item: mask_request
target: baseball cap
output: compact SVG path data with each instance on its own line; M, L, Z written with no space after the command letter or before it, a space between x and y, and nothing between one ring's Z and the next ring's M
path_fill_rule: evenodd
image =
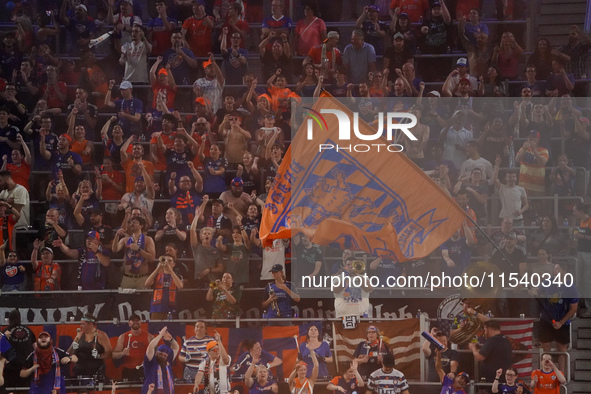
M209 60L204 61L202 64L204 70L210 65L212 64L212 61L208 59Z
M208 342L206 346L206 350L208 351L215 347L216 346L218 346L218 342L216 341L212 341Z
M402 33L398 32L393 36L394 41L395 40L399 38L402 39L404 39L404 35Z
M538 131L532 130L531 130L528 135L528 137L535 137L539 139L540 137L540 133Z
M372 331L379 332L379 331L376 326L372 325L370 325L367 329L366 331L368 332Z
M368 5L368 10L371 11L379 12L379 7L375 5L370 5L369 7Z
M234 177L231 182L231 186L238 187L242 187L244 183L242 179L243 178L238 177Z
M164 74L162 75L168 75L168 74L165 68L161 68L158 72L158 75Z
M42 253L46 250L50 252L53 256L54 253L52 249L48 247L44 247L40 249L40 253Z
M72 137L68 134L64 134L66 133L59 135L59 138L63 138L62 137L68 140L71 145L72 141Z
M506 238L513 239L517 239L517 235L515 231L511 231L503 236Z
M431 7L431 8L440 7L441 7L441 3L438 1L434 1Z
M92 209L90 213L90 215L99 215L103 216L103 211L102 211L99 209Z
M38 338L42 337L43 336L47 336L51 338L51 335L46 331L44 331L38 334Z
M470 383L470 378L468 374L465 372L461 372L456 376L460 377L464 377L468 383L469 381Z
M325 40L324 41L325 43L328 39L332 38L336 38L339 39L340 37L338 32L336 31L331 31L327 33L327 36Z
M432 95L436 97L441 97L440 93L438 91L434 90L432 92L431 90L428 94L428 95Z
M133 87L133 85L128 81L124 81L119 85L119 89L132 89Z
M140 182L144 182L144 177L142 176L138 176L135 178L135 182L142 181Z
M198 97L195 99L195 103L200 104L204 106L206 106L206 103L204 98L202 97Z
M467 59L462 57L457 60L456 65L461 66L467 66L468 62Z
M221 204L223 206L225 206L224 201L218 198L219 199L215 199L212 201L212 205L216 203Z
M283 271L284 268L283 267L281 264L274 264L269 272L278 272Z
M401 18L408 19L409 19L409 15L405 12L403 12L398 15L398 19L403 19Z
M97 231L93 230L92 230L87 233L87 237L93 238L99 240L100 240L100 235Z
M388 353L383 356L383 366L392 368L395 367L395 359L393 355L389 353Z

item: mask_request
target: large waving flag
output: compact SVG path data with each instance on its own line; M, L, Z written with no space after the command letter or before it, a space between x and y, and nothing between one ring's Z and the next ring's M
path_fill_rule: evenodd
M297 232L306 233L315 244L366 251L370 254L400 262L425 257L451 236L461 225L466 215L450 197L402 153L388 152L386 147L392 143L383 138L372 141L361 140L353 132L350 140L339 141L339 122L337 116L319 112L328 109L342 111L353 121L354 115L350 109L333 98L320 98L303 115L308 115L297 132L290 148L285 155L266 203L261 226L261 238L263 242L278 238L289 238ZM356 152L352 149L322 149L318 147L338 146L347 148L358 144L373 147L369 152ZM359 119L359 132L366 135L376 134L376 130ZM377 153L377 144L383 144Z

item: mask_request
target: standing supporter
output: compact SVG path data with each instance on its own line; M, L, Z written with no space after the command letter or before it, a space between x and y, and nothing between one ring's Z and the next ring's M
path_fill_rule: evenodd
M123 359L122 378L132 381L141 381L144 377L143 372L143 368L138 369L137 367L142 365L143 359L149 344L155 337L148 332L141 329L141 317L134 313L129 317L128 322L130 330L122 334L118 337L116 345L113 349L112 356L113 360Z
M140 25L134 24L131 30L131 41L123 44L118 51L121 55L119 60L119 64L125 67L123 81L135 83L148 83L147 63L148 57L152 50L152 46L145 36L144 31Z
M517 385L518 372L516 368L512 367L506 370L505 375L505 382L502 384L500 384L500 378L504 369L501 368L496 371L496 375L491 388L492 393L496 394L500 391L504 394L517 393L518 383Z
M228 257L225 271L230 274L233 282L235 277L235 282L240 285L248 284L249 280L249 270L250 240L243 227L241 224L238 226L233 226L232 231L232 242L227 244L223 243L224 237L220 235L217 239L216 246L223 253L227 254ZM236 218L237 223L241 223L242 218L239 214Z
M523 104L520 106L519 123L519 133L520 137L527 138L531 131L538 131L540 134L540 146L541 146L550 150L551 146L550 139L553 135L553 129L554 121L548 107L539 102L537 102L532 105ZM531 110L530 116L526 113Z
M114 36L116 49L118 42L122 45L132 42L133 30L134 25L142 25L142 20L138 15L134 15L133 0L123 0L119 1L120 13L113 15L115 8L115 0L109 0L107 20L111 22L115 27L115 32Z
M553 362L550 354L546 353L542 355L541 364L541 369L534 370L531 375L531 379L530 387L535 393L554 394L559 394L561 391L560 386L567 383L564 375Z
M86 130L90 134L86 136L89 139L94 140L94 129L97 123L98 107L88 102L88 91L80 86L76 88L75 95L75 99L73 104L71 104L67 107L68 115L66 122L68 125L72 116L76 118L75 124L80 124L84 125ZM51 132L51 125L45 125L41 125L46 129L48 133ZM78 108L78 112L75 114L71 113L74 108Z
M82 49L87 47L91 39L95 38L96 26L93 19L88 16L88 10L86 5L78 3L75 8L73 15L67 15L66 8L69 2L67 1L63 1L59 14L60 20L65 26L71 35L69 45L69 52L72 54L78 53Z
M450 44L452 28L452 20L447 7L444 1L433 1L429 15L422 26L420 32L419 45L423 53L430 54L444 54L448 49ZM450 67L450 63L449 58L443 57L431 58L420 63L421 75L425 81L431 81L442 80Z
M358 388L361 388L365 386L365 383L361 375L358 370L358 361L354 359L350 364L350 368L345 371L342 376L337 376L330 381L327 386L327 390L332 390L334 394L338 394L339 392L345 394L352 394L358 392Z
M224 61L223 64L225 79L228 85L241 85L244 77L248 70L248 51L240 47L241 37L240 33L236 32L228 33L228 29L224 28L222 32L222 41L220 45L220 50ZM230 38L226 39L228 34L230 34Z
M175 208L170 208L166 209L165 217L166 225L162 228L157 230L154 239L160 246L158 247L157 254L165 250L165 245L172 244L177 245L181 245L187 240L187 232L185 231L185 227L183 223L181 213Z
M78 271L77 280L78 288L84 290L104 290L106 286L107 276L107 268L110 264L111 260L108 250L104 249L100 243L100 235L95 231L90 231L86 236L85 244L84 248L72 249L65 245L60 238L53 242L53 246L58 248L69 258L74 259L78 259Z
M140 217L130 218L126 234L123 229L119 229L116 233L113 240L111 248L114 253L124 250L124 271L121 283L122 288L142 289L146 288L144 284L146 280L142 279L149 275L149 265L155 258L155 244L153 238L142 234L146 224L144 219ZM130 237L124 238L127 233Z
M102 199L108 201L120 201L125 193L125 175L120 171L115 168L113 157L105 156L103 160L103 164L97 175L97 180L99 177L102 185ZM105 211L110 214L116 214L117 207L118 203L114 202L105 202Z
M278 384L270 377L270 373L268 368L264 365L260 365L258 366L254 363L250 363L250 365L246 371L244 375L244 380L247 387L249 388L250 392L261 392L269 390L273 393L277 394L279 390ZM253 373L256 369L256 378L252 377Z
M20 64L22 60L23 55L22 53L15 44L15 36L13 31L7 31L2 40L2 45L0 49L0 67L1 77L6 80L10 80L12 78L13 72Z
M16 139L22 146L22 152L19 148L13 149L11 156L11 163L8 163L8 158L6 154L2 156L3 165L0 171L9 171L15 183L24 187L29 191L29 178L31 170L31 155L28 146L23 139L21 134L17 134Z
M470 343L469 347L473 354L475 359L480 362L479 374L486 379L486 382L493 382L496 375L496 371L498 367L505 369L511 367L512 350L510 341L501 332L499 321L489 320L484 323L484 332L487 339L479 351L477 343Z
M283 270L285 266L285 253L286 249L289 245L289 240L276 239L269 245L263 247L262 243L258 237L259 228L253 228L250 232L250 237L251 243L254 247L258 247L263 249L262 255L263 261L262 260L260 279L263 280L269 280L274 279L273 266L277 269Z
M29 123L24 127L23 132L30 135L33 135L32 140L33 148L33 170L45 170L51 165L42 156L38 148L40 145L40 139L44 137L46 144L46 150L52 153L57 152L57 135L52 132L52 119L50 115L44 114L43 116L39 115L35 115ZM45 133L45 136L42 136L42 129Z
M487 224L487 213L486 211L489 186L482 182L482 170L479 168L474 168L469 175L460 178L454 187L453 192L459 196L459 192L465 190L468 200L468 206L474 211L475 217L479 219L483 224Z
M143 394L150 394L155 388L158 393L174 394L174 377L172 365L179 352L179 346L173 336L168 332L167 327L163 327L158 334L149 344L144 357L143 366L145 378L141 392ZM158 346L158 343L164 339L164 344Z
M552 46L550 42L547 38L538 38L538 41L533 53L527 61L528 68L531 64L535 69L536 75L539 79L544 80L548 76L551 71L552 63L551 63L554 57Z
M553 215L546 215L541 218L540 227L531 234L528 248L531 256L537 256L538 249L541 248L545 249L550 255L559 255L564 253L568 247L568 243L558 227L556 220Z
M578 225L578 230L574 235L577 245L577 276L579 279L579 283L587 285L591 280L591 209L589 205L578 201L573 208L573 215L575 220ZM579 316L583 317L591 317L591 298L584 298L586 311Z
M47 247L43 247L43 242L36 238L33 244L33 250L31 254L31 262L34 272L34 277L33 279L35 291L54 291L62 289L60 283L61 281L62 271L60 265L54 262L54 253L52 249ZM38 257L38 252L40 255L40 260Z
M591 155L588 154L591 148L591 140L590 136L591 126L589 119L585 117L581 117L573 116L574 129L568 126L570 122L563 118L559 123L560 131L562 139L565 141L565 152L571 160L572 166L581 167L587 169L591 168ZM561 157L565 155L558 156L558 163L560 167ZM573 194L571 190L570 194Z
M247 212L248 205L252 202L251 196L244 192L243 184L244 185L242 178L235 177L231 180L230 189L223 192L220 196L220 200L238 216L242 217L246 216Z
M484 77L487 73L487 70L490 70L489 66L491 61L492 53L488 44L488 35L484 32L481 31L475 34L474 42L470 41L467 36L468 34L468 26L473 26L470 24L466 24L464 19L460 19L459 28L459 38L467 53L468 57L468 63L470 66L470 73L476 78Z
M29 389L29 393L36 394L43 394L48 392L66 394L66 383L65 374L62 374L61 369L70 363L75 363L78 361L77 357L66 352L59 348L52 346L52 342L50 334L43 330L39 335L36 342L36 349L28 356L23 368L20 372L20 375L23 379L34 375Z
M379 22L379 8L375 5L364 7L362 13L357 20L355 26L356 29L361 29L364 34L364 40L375 48L376 55L380 56L384 54L384 40L386 36L387 26L384 22Z
M383 367L373 372L368 379L366 394L371 394L375 392L379 394L384 394L391 391L394 391L401 394L409 394L409 386L405 377L402 372L394 369L395 363L394 356L391 354L386 354L383 358Z
M311 49L317 46L321 46L324 41L327 37L327 30L324 21L319 17L318 10L315 4L311 2L307 2L304 7L304 17L296 23L293 42L292 44L293 50L296 56L307 56Z
M154 288L151 304L150 315L150 320L162 320L168 317L176 316L177 296L177 291L183 289L183 278L175 272L175 260L172 256L167 255L160 257L158 265L155 270L151 273L145 281L144 288Z
M238 165L238 169L236 175L237 177L242 179L243 181L244 192L250 194L259 190L260 178L258 164L258 158L255 158L251 152L247 151L243 154L242 163Z
M214 113L222 107L222 96L225 80L222 72L213 57L211 52L206 55L210 58L206 61L204 61L202 65L205 72L205 77L196 80L193 85L194 90L198 87L202 95L202 96L210 101L212 106L211 109Z
M179 128L173 138L173 144L172 148L167 148L164 144L162 139L157 135L158 146L160 150L166 158L166 174L163 180L167 186L170 178L173 173L179 178L183 176L194 176L193 172L189 164L193 165L194 156L198 153L199 148L199 144L188 134L184 128ZM190 149L187 145L187 142L190 146Z
M143 102L137 98L133 97L133 85L128 81L122 81L119 87L122 98L115 101L112 100L112 90L115 84L115 80L109 80L109 89L105 97L105 101L104 102L107 107L116 108L117 111L118 123L122 128L124 132L124 137L127 138L131 135L139 136L141 133L141 115L143 111ZM124 149L128 149L126 145ZM122 162L124 162L123 158L122 154Z
M203 227L197 235L197 226L198 220L201 214L201 210L199 207L195 212L195 217L191 225L190 232L190 239L194 263L194 277L197 287L203 288L212 281L221 278L221 274L225 271L223 262L220 251L215 247L211 245L216 230L211 227ZM206 196L204 196L204 205L207 201Z
M460 168L459 179L465 180L470 177L474 169L480 169L483 183L486 184L493 184L493 168L492 163L480 156L479 151L478 141L474 140L466 142L465 151L467 158L462 164Z
M293 24L292 20L287 16L284 15L284 8L285 4L284 0L272 0L271 7L272 14L269 16L263 19L261 27L262 32L261 39L263 42L265 38L274 33L278 36L284 35L288 37Z
M253 365L256 367L264 367L268 376L271 376L271 368L277 367L283 363L281 359L266 351L262 347L259 341L252 339L245 339L241 344L240 348L246 348L246 351L238 356L232 370L233 368L234 377L243 377L246 379L247 370Z
M13 125L8 122L11 111L7 107L3 106L4 107L0 107L0 157L11 154L12 150L20 148L20 143L16 141L16 137L20 132L19 128Z
M393 76L397 75L394 71L397 69L402 69L407 62L413 63L413 54L411 50L404 40L404 37L402 33L396 33L393 37L393 46L387 49L384 55L384 61L383 68L389 70L390 82ZM412 83L414 81L410 80L408 81Z
M547 76L545 85L546 91L546 96L562 97L564 95L571 94L575 87L575 79L573 74L568 74L565 69L566 62L560 58L556 58L552 60L552 70Z
M4 169L0 174L0 200L4 201L8 203L6 206L7 210L6 213L11 214L18 213L19 215L18 219L14 225L15 230L27 230L30 222L30 205L29 192L25 187L14 182L10 172Z
M262 305L263 309L266 310L265 315L269 318L291 318L293 313L291 308L292 302L292 298L295 302L299 302L300 296L295 292L295 287L292 283L285 280L284 267L280 264L274 264L270 271L273 277L273 282L269 283L264 289Z
M175 185L177 174L172 172L168 185L168 190L171 197L171 206L181 212L183 223L192 223L194 216L195 208L199 207L200 199L200 195L203 189L203 181L200 174L195 168L192 162L188 162L187 165L191 171L194 182L189 175L180 176L178 182L178 187Z
M175 130L178 123L178 119L168 112L167 114L162 115L162 119L161 130L157 130L156 135L152 135L150 142L150 157L155 169L159 171L166 171L166 157L164 157L164 151L160 150L158 140L160 137L166 149L171 149L174 145L174 135L176 134Z
M79 109L75 108L72 111L72 115L67 132L71 139L71 151L77 154L81 157L84 169L88 169L89 165L93 162L94 156L94 145L91 140L86 139L85 136L88 134L83 125L74 126L75 121L75 117Z
M291 83L291 53L288 41L288 37L284 32L281 36L273 30L260 42L259 47L259 52L261 59L262 71L263 79L266 80L276 74L277 70L284 70L284 74L288 82Z
M21 314L17 308L9 312L7 317L8 325L3 327L0 331L5 335L5 338L15 351L15 357L8 363L4 366L4 375L5 387L20 387L29 386L30 380L20 376L20 372L25 365L27 357L33 352L36 340L35 335L31 329L21 323Z
M468 60L465 58L459 58L456 63L456 67L448 76L446 82L449 81L443 89L442 91L444 92L448 89L454 95L456 94L461 81L464 79L468 80L470 84L470 89L471 95L475 94L478 88L478 83L477 78L469 74L468 70Z
M109 65L100 64L104 62L98 60L92 50L90 48L85 50L80 54L82 65L80 78L79 82L80 86L84 86L85 90L92 92L92 100L95 105L101 109L104 107L104 96L106 95L108 88L108 82L107 71L109 71Z
M389 29L389 33L393 36L392 37L398 33L402 34L406 46L407 46L414 52L416 51L417 43L417 35L415 30L411 24L409 20L409 15L405 12L399 13L399 8L398 11L392 13L392 18Z
M314 46L309 50L303 62L303 67L307 64L312 63L316 69L321 70L321 75L327 79L331 79L335 77L339 67L342 65L342 58L340 50L337 47L340 37L337 31L330 31L327 35L322 44Z
M390 5L390 13L392 16L397 15L401 15L400 12L405 13L411 24L412 23L420 23L425 15L425 14L429 9L429 0L391 0Z
M288 379L290 391L294 393L305 394L312 394L318 377L318 368L319 364L316 354L313 350L309 350L312 362L311 372L309 377L305 376L307 375L308 367L306 363L302 361L298 361ZM304 342L302 345L307 346Z
M214 26L214 21L212 17L207 15L205 9L205 2L202 0L193 0L192 5L193 15L182 23L182 32L183 40L187 42L189 47L195 56L200 57L206 57L212 51L212 30Z
M77 191L73 193L70 203L74 209L77 206L80 199L85 195L85 199L81 205L79 214L83 215L83 219L86 220L89 218L91 210L99 208L99 200L101 196L94 193L91 182L88 180L84 180L79 183Z
M566 63L566 70L568 74L573 74L576 79L584 78L584 76L588 75L587 68L587 53L591 47L591 40L585 33L581 31L577 25L571 25L567 44L563 45L558 48L551 51L552 55L562 58Z
M157 60L150 69L150 83L152 88L153 96L152 108L157 109L157 100L160 94L165 102L165 108L174 108L175 99L177 90L177 86L173 75L170 70L170 65L168 64L163 68L158 69L158 67L164 58L162 56L158 56Z
M481 21L482 15L477 7L470 8L470 1L462 2L457 3L456 16L457 21L465 21L469 22L465 26L465 35L468 40L473 46L477 46L477 34L482 33L489 37L489 29L487 25ZM463 11L458 9L463 7Z
M17 252L13 251L8 251L8 258L5 257L6 243L0 245L0 277L2 285L1 292L24 291L27 284L27 279L26 268L24 264L18 260Z
M491 60L491 65L496 65L500 72L500 77L504 79L514 80L519 77L519 63L523 54L523 50L516 41L512 32L506 32L502 35L500 44L494 47L493 54Z
M217 236L222 235L227 242L230 239L232 224L231 220L224 215L224 202L220 199L213 200L211 204L211 215L206 218L203 213L209 200L209 195L204 195L201 207L200 208L200 216L197 218L199 222L205 222L206 227L214 228Z
M478 140L479 150L484 158L491 163L494 163L497 156L501 158L501 167L507 167L509 162L509 146L511 142L505 128L504 120L499 116L494 116L491 122L485 126L484 132L481 135Z
M196 321L194 328L194 336L185 339L182 346L179 357L179 361L185 364L183 377L187 381L192 382L203 359L207 357L206 345L215 339L207 334L207 324L203 321Z
M549 153L547 149L539 145L540 137L540 133L532 129L529 134L527 139L517 153L515 158L515 162L520 164L520 185L525 189L529 196L536 196L543 195L545 191L545 167L549 157Z
M82 206L88 199L90 195L86 193L81 196L74 210L74 215L79 225L86 234L91 231L95 231L99 234L101 245L110 250L113 236L113 231L111 227L103 224L103 211L96 208L90 210L86 217L82 215Z
M464 388L468 386L470 382L470 379L468 374L464 372L460 372L456 377L455 374L445 374L442 364L441 352L437 349L435 350L436 354L435 368L440 380L442 384L442 392L445 393L462 394L466 394ZM455 376L453 378L450 376Z
M72 369L74 376L80 376L91 377L96 375L104 377L105 371L105 360L111 356L112 348L109 338L104 331L98 330L95 316L87 313L82 317L80 326L81 330L76 336L67 352L74 355L79 359Z
M450 121L450 125L442 130L438 140L444 144L444 153L443 158L452 161L455 167L456 168L460 168L463 162L467 159L465 151L467 142L473 139L473 135L472 132L465 128L466 118L466 114L464 110L460 110L455 112Z
M436 366L438 362L442 371L449 378L455 380L459 364L458 352L448 347L448 338L443 331L440 330L436 327L432 327L429 333L445 347L439 350L432 344L428 341L424 342L421 348L422 352L428 360L429 366L428 371L428 381L441 381Z
M226 394L231 391L230 384L230 373L229 368L231 364L231 358L227 353L221 340L220 334L215 331L214 340L209 342L206 346L208 357L204 358L200 365L197 373L195 377L193 392L197 392L203 379L205 388L209 393Z
M198 62L193 51L182 44L184 39L180 29L176 28L171 35L171 48L162 53L163 61L163 66L170 65L171 74L178 83L184 85L189 85L191 80L191 69L198 69ZM180 91L178 95L183 95Z
M221 152L219 146L216 144L211 144L209 151L210 156L206 157L203 152L205 144L201 144L199 152L200 159L204 166L205 170L205 174L203 186L203 192L211 196L218 196L226 190L225 175L228 165L227 160L223 157L221 157Z
M241 2L234 2L230 3L228 14L225 18L225 21L222 26L222 31L226 30L227 34L218 38L223 44L225 40L226 47L230 45L228 34L232 36L236 33L241 37L238 43L241 48L245 48L245 39L249 31L249 24L243 18L243 7Z
M57 68L51 65L46 67L47 78L47 82L41 86L40 94L44 101L45 99L49 108L60 108L62 110L66 108L67 89L66 83L58 80Z
M393 354L386 343L380 340L380 333L377 327L372 325L367 328L366 335L366 340L359 343L353 355L354 361L358 363L358 369L360 376L366 379L375 371L383 366L383 359L386 354Z
M137 136L133 135L127 139L121 150L121 155L122 165L125 172L126 180L126 192L133 192L135 187L136 178L142 176L145 170L151 179L154 174L154 167L151 161L143 160L144 150L143 146L139 142L134 142L133 145L131 157L128 156L127 152L128 148L132 141L137 141Z
M516 170L508 170L505 174L505 186L501 183L498 176L501 160L498 155L495 161L493 180L494 180L495 189L498 191L501 202L501 210L499 214L499 218L511 218L513 221L517 221L516 226L521 227L523 224L523 213L529 209L529 201L528 201L526 189L517 185L517 174Z
M156 9L158 16L149 20L148 24L146 25L148 32L148 40L152 45L152 56L160 56L171 47L171 36L177 25L177 21L173 18L169 17L167 13L167 3L162 0L158 0L156 3Z
M233 319L240 315L240 303L242 295L242 291L238 283L234 283L233 276L230 272L227 272L222 275L222 279L211 283L208 291L206 295L206 299L209 303L213 301L211 319Z
M66 229L72 227L67 222L65 218L60 226L60 211L55 208L49 208L46 213L45 220L38 232L37 238L43 242L43 247L51 247L54 241L61 237L65 239L68 233ZM59 191L59 185L55 188ZM61 228L63 224L65 228ZM71 205L65 204L69 207ZM68 195L65 192L64 195Z
M0 200L0 243L7 243L8 250L16 251L16 230L15 225L20 217L20 213L11 205L7 202Z
M374 47L364 41L364 36L363 31L357 29L352 32L351 39L351 44L347 45L343 53L343 65L347 68L350 81L356 84L366 80L369 72L374 72L376 69L376 53Z
M450 276L461 275L471 262L471 249L475 240L473 232L464 220L461 227L445 242L440 246L441 254L443 259L441 263L441 271ZM464 236L460 236L463 229Z
M16 88L17 95L16 96L17 100L30 112L35 106L37 94L39 93L39 82L36 76L32 74L32 68L29 60L22 60L19 71L14 71L12 81Z

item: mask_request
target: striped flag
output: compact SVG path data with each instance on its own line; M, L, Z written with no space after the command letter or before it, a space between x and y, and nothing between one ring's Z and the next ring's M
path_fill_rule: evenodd
M513 321L500 321L502 333L510 340L513 351L520 350L526 350L531 351L533 346L533 328L534 320L524 319L523 320ZM529 378L532 371L532 354L513 354L513 366L517 369L519 378Z
M377 326L383 336L383 343L386 343L395 357L396 363L395 368L403 373L407 379L420 379L420 319L406 319L387 322L382 322ZM340 374L349 368L348 363L353 359L353 355L358 344L366 340L367 328L375 323L361 323L354 329L345 329L339 324L333 324L335 335L335 354Z

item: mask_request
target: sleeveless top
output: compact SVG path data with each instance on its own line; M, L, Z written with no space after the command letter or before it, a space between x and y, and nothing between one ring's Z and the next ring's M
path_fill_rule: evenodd
M145 259L140 255L139 250L135 251L128 247L134 242L133 237L129 237L126 243L127 248L125 254L125 265L131 265L131 272L135 273L139 272L141 265L144 263ZM139 248L145 250L145 238L144 234L140 234L138 241Z
M135 369L137 366L142 364L146 351L147 347L149 343L149 333L142 330L139 335L129 337L129 334L131 334L131 330L124 334L124 348L129 347L130 352L128 356L124 357L123 367L130 369Z
M292 389L291 394L313 394L313 387L310 382L308 378L307 378L302 382L297 378L298 377L294 378L295 386L293 390Z
M94 337L90 342L86 341L86 335L82 335L78 343L80 347L75 351L75 355L78 357L78 361L74 366L73 371L74 375L94 375L104 364L104 360L100 359L96 359L92 357L92 350L96 348L100 354L105 353L105 348L98 342L98 336L95 345Z

